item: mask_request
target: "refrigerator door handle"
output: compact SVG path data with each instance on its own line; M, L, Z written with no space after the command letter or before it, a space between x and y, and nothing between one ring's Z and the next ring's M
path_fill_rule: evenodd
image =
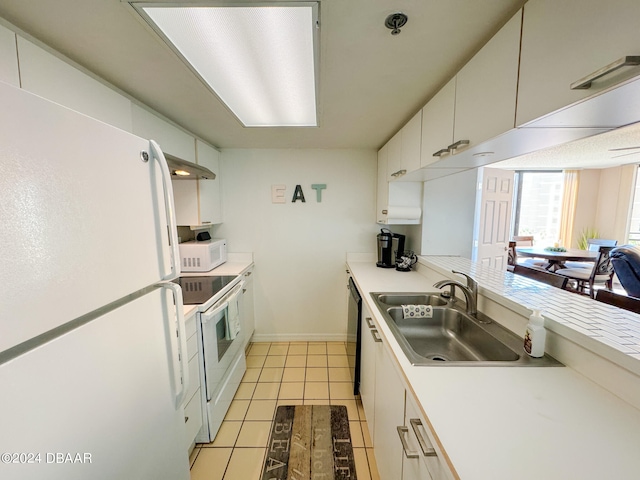
M166 159L160 147L154 140L150 140L150 149L153 156L157 161L161 169L163 189L163 195L167 222L170 238L171 273L161 279L164 281L170 281L179 277L180 273L180 256L178 244L177 227L177 223L174 210L174 199L170 173Z
M162 288L171 290L173 294L176 312L177 331L178 341L178 367L176 368L175 361L172 360L171 364L174 369L174 378L177 378L176 372L181 379L181 383L175 385L175 406L176 410L180 409L185 399L189 386L188 368L187 363L188 360L184 311L181 287L174 283L169 282L158 284ZM171 324L171 321L168 316L166 320L170 323L167 327L169 332L174 331L176 326Z

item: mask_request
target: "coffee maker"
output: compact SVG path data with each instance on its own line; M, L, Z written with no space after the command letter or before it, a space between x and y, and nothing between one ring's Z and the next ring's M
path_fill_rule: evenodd
M394 233L384 227L377 236L378 256L377 267L384 268L395 268L396 264L396 254L398 251L401 255L404 250L405 240L405 235Z

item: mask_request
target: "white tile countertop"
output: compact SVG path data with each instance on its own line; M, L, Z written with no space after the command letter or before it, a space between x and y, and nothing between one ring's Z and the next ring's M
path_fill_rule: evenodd
M348 266L367 307L373 315L383 337L398 361L400 369L422 412L432 426L439 443L449 460L449 464L461 480L489 480L637 479L640 475L640 410L569 367L466 367L412 366L403 353L371 297L370 292L403 292L435 291L433 278L453 278L452 269L468 273L480 282L480 294L527 318L532 307L543 308L549 329L571 330L567 336L579 340L591 339L604 363L609 355L615 357L616 367L621 363L634 367L636 353L626 350L637 348L638 343L619 343L602 334L616 321L631 333L639 316L623 313L612 307L601 309L594 301L506 273L481 267L459 257L422 257L420 263L430 270L428 278L420 273L376 268L375 261L348 261ZM593 323L585 322L584 317L593 319ZM577 314L586 308L584 315Z

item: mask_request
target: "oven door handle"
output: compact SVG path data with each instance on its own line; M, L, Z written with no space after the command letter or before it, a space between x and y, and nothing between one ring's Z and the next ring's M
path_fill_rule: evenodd
M229 303L228 301L224 301L218 306L213 307L205 312L201 316L201 323L204 324L211 320L228 307Z

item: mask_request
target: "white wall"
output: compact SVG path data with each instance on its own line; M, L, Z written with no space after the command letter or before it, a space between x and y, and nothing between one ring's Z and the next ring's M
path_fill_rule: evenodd
M429 181L424 183L423 194L422 246L421 253L425 255L457 255L471 259L472 252L477 183L478 169L473 169L449 176Z
M254 252L256 329L254 339L265 341L296 339L344 340L346 332L346 284L345 261L347 252L374 253L376 247L375 200L377 157L374 150L293 150L227 149L221 153L221 172L225 223L214 228L214 236L227 238L230 252ZM286 185L286 204L272 204L270 187L277 184ZM302 186L306 202L291 202L297 183ZM316 202L316 192L310 184L326 184L321 203Z

